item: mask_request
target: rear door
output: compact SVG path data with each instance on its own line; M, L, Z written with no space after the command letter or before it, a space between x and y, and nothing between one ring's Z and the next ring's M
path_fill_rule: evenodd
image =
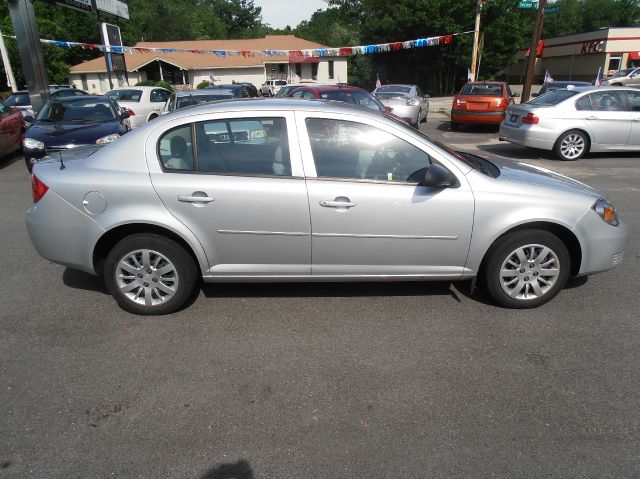
M166 123L152 133L147 141L146 152L152 183L166 208L195 234L206 252L210 266L205 275L223 277L310 275L311 246L309 209L293 114L289 112L262 112L227 113L223 116L207 115L197 121L186 118Z
M627 109L631 114L631 132L627 143L632 146L640 146L640 91L626 91L625 94L627 98Z

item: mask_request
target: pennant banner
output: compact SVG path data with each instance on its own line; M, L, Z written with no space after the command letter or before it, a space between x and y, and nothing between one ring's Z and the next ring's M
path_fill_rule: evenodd
M450 44L455 36L473 33L473 30L459 33L405 41L388 43L347 47L294 50L213 50L166 48L135 47L123 46L107 46L99 44L55 40L41 39L41 43L61 47L78 47L89 50L98 50L103 52L124 53L185 53L210 54L220 57L233 56L252 57L256 56L323 57L338 57L365 54L379 53Z

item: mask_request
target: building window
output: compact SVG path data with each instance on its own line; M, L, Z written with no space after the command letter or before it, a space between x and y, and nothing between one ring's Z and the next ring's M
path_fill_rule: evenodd
M332 60L328 61L329 79L334 79L334 62L335 61Z
M616 71L620 70L621 67L622 55L618 54L614 55L610 55L608 70L610 72Z
M302 78L302 64L300 63L296 63L295 66L295 74L300 78Z
M313 80L317 80L318 70L318 63L313 63L312 66L312 78Z

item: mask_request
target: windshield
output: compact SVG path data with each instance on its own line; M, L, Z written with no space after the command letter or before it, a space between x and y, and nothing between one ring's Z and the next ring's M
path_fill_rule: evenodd
M122 90L114 90L107 93L107 96L117 101L140 102L143 92L142 90L128 89L124 89Z
M89 99L47 102L38 113L35 121L44 122L108 122L115 121L117 117L116 113L108 101L94 98Z
M220 100L235 99L234 95L230 93L222 93L218 94L210 94L192 95L180 97L176 98L176 109L180 109L197 104Z
M458 95L466 95L489 96L503 96L503 89L501 84L489 83L482 84L466 84L462 89Z
M26 93L16 93L8 97L4 102L7 106L31 106L30 96Z
M551 91L531 100L526 103L530 104L542 106L552 106L557 104L577 94L577 91L571 90L561 89L563 90L557 90Z
M366 107L378 111L384 111L384 109L372 95L367 92L350 90L332 90L319 93L322 99L324 99L343 102Z

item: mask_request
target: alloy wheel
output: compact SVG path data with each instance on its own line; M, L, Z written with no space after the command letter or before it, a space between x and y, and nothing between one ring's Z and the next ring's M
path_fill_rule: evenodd
M560 263L557 255L553 250L546 246L538 244L530 244L516 248L506 257L500 269L500 284L504 292L513 299L526 301L536 299L545 295L556 283L560 274Z
M579 157L584 152L585 148L585 142L584 138L580 135L576 133L572 133L564 137L561 142L560 147L560 151L563 157L570 159L575 159Z
M178 290L179 279L176 267L167 257L156 251L145 249L139 249L126 254L118 261L115 272L117 286L122 294L136 304L147 306L154 306L165 303L172 299Z

